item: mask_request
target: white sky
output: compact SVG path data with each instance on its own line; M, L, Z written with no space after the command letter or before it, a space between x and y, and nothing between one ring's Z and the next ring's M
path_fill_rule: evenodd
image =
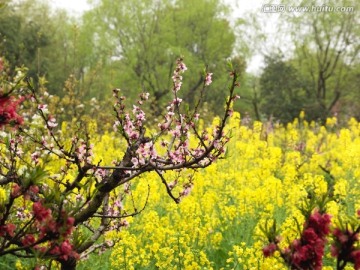
M260 14L262 5L270 2L270 0L225 0L223 1L233 7L233 17L236 18L240 17L250 11L258 11ZM75 15L81 15L83 11L85 11L90 8L90 7L86 0L48 0L50 4L57 8L62 8L67 10L70 14ZM258 73L262 64L262 56L258 55L253 58L248 65L247 72Z
M79 15L84 11L88 9L89 9L89 5L87 4L87 0L49 0L50 3L54 6L59 8L63 8L73 14L79 14Z
M271 1L267 0L250 0L252 1L246 0L225 0L225 2L231 4L233 7L234 5L235 13L239 12L239 16L240 15L245 12L251 10L259 9L259 12L263 3L267 3ZM89 8L89 5L87 4L87 0L49 0L51 4L52 4L57 7L64 8L70 12L74 12L79 14L83 11Z

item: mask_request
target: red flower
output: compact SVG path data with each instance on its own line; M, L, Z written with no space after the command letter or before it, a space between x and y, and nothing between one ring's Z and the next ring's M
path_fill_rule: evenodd
M303 238L305 242L312 244L316 244L318 241L319 240L319 236L316 234L314 229L312 228L307 228L309 229L304 230L302 234L302 238Z
M335 228L333 231L333 236L335 236L335 237L339 243L343 245L344 244L348 242L349 240L349 231L344 231L346 232L341 231L339 228Z
M62 253L62 254L66 255L70 255L72 251L72 246L69 242L69 240L64 241L61 245L60 248L60 249Z
M52 219L47 220L46 224L43 226L46 227L46 231L56 233L58 230L58 225L55 220L51 218Z
M25 235L24 239L21 240L23 241L21 241L24 246L29 246L35 243L35 238L32 234L28 234L26 235Z
M0 227L0 236L5 236L6 234L12 237L14 236L14 232L16 228L16 225L11 223L1 226Z
M355 270L359 270L360 268L360 250L356 250L352 252L350 256L351 256L352 260L352 261L354 264L354 266Z
M79 255L74 250L73 252L73 247L69 242L69 240L65 240L61 245L60 248L62 255L61 257L65 260L66 260L70 257L72 257L76 259L79 259Z
M331 245L330 250L332 258L333 257L337 257L339 255L339 251L338 247L334 246L336 245Z
M68 217L66 220L66 231L64 232L64 236L65 236L69 235L72 231L74 227L73 227L75 220L73 217Z
M263 253L264 257L268 257L272 256L277 249L277 245L274 243L270 243L270 244L263 248Z
M17 114L17 108L20 103L25 99L22 97L17 100L14 97L10 96L0 96L0 128L5 125L10 123L14 123L18 125L23 123L23 118Z
M36 219L41 222L45 220L50 217L51 217L51 210L44 207L41 203L42 202L35 202L33 205L33 212Z
M54 247L54 248L50 250L50 254L55 255L59 255L60 253L60 248L57 246Z
M67 225L69 226L73 226L75 221L76 220L72 217L68 217L67 220Z
M317 211L315 211L309 218L306 224L305 223L305 227L310 227L314 229L316 233L317 234L321 237L323 237L329 234L330 232L330 228L331 216L328 214L321 214Z
M65 240L65 241L60 244L61 245L56 244L50 251L50 254L58 256L62 259L64 260L68 260L69 257L72 257L76 259L79 259L80 255L73 250L73 246L70 244L69 240Z
M311 269L320 270L322 267L322 259L324 255L324 250L326 242L327 242L326 237L330 232L330 228L331 216L327 214L322 214L317 211L315 211L308 219L305 223L300 239L294 240L288 250L290 250L290 254L287 256L289 265L292 265L302 269Z
M39 191L39 187L35 185L31 185L29 188L30 192L34 193L32 194L37 194Z
M21 188L18 184L14 183L16 184L13 184L11 193L11 197L16 198L20 196L21 194Z
M360 269L360 249L356 249L354 245L358 240L358 233L348 229L344 230L338 228L333 229L334 242L331 247L331 255L337 258L337 260L346 264L348 262L354 264L355 269Z

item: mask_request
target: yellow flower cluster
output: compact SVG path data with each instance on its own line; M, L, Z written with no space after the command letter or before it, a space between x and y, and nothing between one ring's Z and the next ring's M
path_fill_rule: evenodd
M314 196L319 198L328 193L332 199L327 209L335 221L341 213L355 214L356 209L360 208L360 192L359 185L360 167L357 162L360 158L360 125L352 118L347 128L335 129L336 119L329 119L325 126L319 126L315 123L308 123L301 118L284 127L276 125L270 127L256 121L252 129L241 125L236 114L231 123L232 129L232 139L229 143L225 159L218 160L215 164L197 173L194 180L195 185L190 195L177 205L169 198L156 175L149 174L139 179L133 187L133 192L140 202L150 185L150 196L146 210L132 220L129 228L116 233L118 241L113 250L111 258L112 269L287 269L278 258L263 258L262 249L266 242L260 228L268 220L276 218L282 238L281 246L286 248L291 240L299 236L298 225L302 226L304 218L299 209L301 202ZM332 269L331 258L324 269ZM113 232L108 237L115 237Z
M0 188L0 210L1 208L5 203L7 199L7 197L6 190L1 187Z

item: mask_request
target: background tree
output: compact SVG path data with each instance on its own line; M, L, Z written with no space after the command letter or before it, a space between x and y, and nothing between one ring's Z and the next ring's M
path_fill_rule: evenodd
M357 1L327 1L326 6L332 8L340 7L353 9L338 11L325 11L303 12L299 13L295 12L286 12L280 17L279 23L289 26L285 29L291 38L292 43L295 47L294 56L298 61L294 62L296 68L300 71L311 81L312 85L314 102L309 102L316 104L316 112L312 111L323 120L328 116L337 111L335 107L342 103L342 98L357 89L352 89L349 84L351 72L358 60L360 45L360 32L357 26L360 22L359 12L357 12L359 6ZM300 6L307 6L311 8L316 5L311 1L302 1ZM299 6L299 2L295 1L287 1L285 4L289 6Z
M283 61L296 70L296 76L306 84L305 90L307 99L302 107L306 110L308 119L325 121L326 117L336 114L342 119L356 114L356 99L358 91L356 84L359 65L359 55L360 33L358 28L359 20L359 6L357 1L325 1L315 2L306 0L301 2L289 0L282 3L287 9L296 7L300 11L277 13L262 13L257 11L239 20L239 26L236 30L237 36L241 37L239 44L249 55L259 54L265 57L274 55L274 51L280 51L283 56ZM261 96L264 105L272 103L265 96ZM288 88L290 83L282 79L285 84L283 89ZM289 117L295 113L290 107ZM268 27L270 22L277 27ZM304 8L311 9L305 13ZM277 99L277 103L281 105L281 101ZM265 60L265 70L268 64ZM292 92L298 92L294 88ZM343 8L337 11L336 8Z
M37 82L40 77L46 78L48 88L50 93L62 96L66 95L65 82L71 74L78 82L76 90L77 94L81 93L84 97L87 93L87 86L84 82L85 75L85 71L91 64L93 54L87 38L88 36L84 29L78 20L69 16L64 10L53 10L47 1L43 0L23 0L19 1L10 1L0 9L0 33L1 41L0 45L6 57L11 64L10 68L14 73L15 68L24 65L29 69L29 75Z
M261 106L262 112L269 116L273 116L277 120L284 122L289 122L299 115L300 111L308 108L308 103L312 98L312 93L307 82L293 66L290 62L286 62L281 55L274 55L266 58L265 64L266 65L260 78L260 91L262 99L262 103Z
M23 17L19 11L20 5L15 5L9 2L0 9L0 44L4 53L4 54L11 64L10 68L14 75L16 67L24 65L28 66L30 76L34 77L43 75L46 71L46 64L40 60L38 53L41 48L47 46L49 43L49 37L41 31L42 26L35 17ZM44 11L43 6L38 6L38 15Z
M124 90L140 88L150 92L153 98L153 111L159 113L159 105L168 94L168 89L172 86L168 76L173 68L173 61L176 55L183 55L191 67L192 76L184 86L184 99L187 103L192 104L195 96L199 95L201 86L205 75L204 70L206 66L211 70L221 72L226 70L226 59L231 57L235 39L234 34L226 17L227 9L219 0L183 1L128 1L116 2L104 0L97 3L93 9L84 14L84 25L92 25L92 40L95 45L95 50L100 52L99 57L104 75L113 79L120 88ZM222 109L217 105L224 100L224 95L221 91L225 81L219 78L205 95L205 102L211 103L210 108L217 113Z

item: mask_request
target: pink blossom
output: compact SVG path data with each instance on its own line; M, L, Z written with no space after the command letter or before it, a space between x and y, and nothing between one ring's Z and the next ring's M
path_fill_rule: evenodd
M232 116L234 111L232 110L234 109L231 109L227 110L227 115L231 117Z
M182 82L175 82L174 85L174 91L177 92L181 89Z
M303 231L300 239L294 240L291 246L293 247L289 249L294 251L291 255L291 263L303 269L308 269L311 265L312 269L319 270L322 268L322 259L324 255L324 251L326 240L326 236L330 233L330 228L331 216L325 213L323 214L316 210L313 214L312 213L306 222L305 222Z
M16 212L16 217L20 219L21 220L23 220L27 217L25 213L24 208L18 208L18 210Z
M182 81L182 76L177 73L174 73L176 74L172 76L173 82Z
M139 165L139 161L137 157L132 157L131 162L133 163L133 167L137 167Z
M120 209L124 209L122 208L124 207L122 201L118 199L119 200L115 200L114 205Z
M181 133L179 126L176 126L175 129L170 131L170 133L171 133L173 137L180 137Z
M103 179L104 178L106 174L106 170L102 169L96 169L94 174L96 175L94 176L100 179Z
M144 100L148 100L148 99L150 95L148 92L144 92L146 93L142 93L140 96L141 99Z
M46 138L47 137L43 136L41 138L41 144L46 147L47 145Z
M213 73L207 73L205 79L205 85L207 86L211 84L212 82L212 77Z
M158 124L158 128L159 127L161 131L167 130L169 128L170 124L170 122L168 122L164 123Z
M75 197L76 201L82 202L84 199L84 198L81 194L77 194Z
M120 226L122 227L126 227L125 228L129 227L130 224L129 223L127 220L123 220L120 222Z
M115 121L114 126L113 124L113 128L114 132L117 132L118 131L118 127L120 124L120 122L119 121Z
M216 150L217 148L217 150L221 149L222 145L221 145L219 140L214 140L213 144Z
M81 161L83 161L86 155L86 153L87 151L85 142L82 142L80 146L77 149L78 159Z
M176 97L173 101L173 104L179 105L182 101L182 99L177 97L177 99Z
M193 187L194 186L190 183L188 183L184 185L184 189L181 191L179 195L180 195L180 197L188 196L190 193Z
M173 88L173 92L175 93L179 91L181 87L182 83L182 77L180 74L187 70L187 69L186 65L182 62L182 59L178 59L177 62L177 66L172 77L174 86Z
M311 227L315 230L315 232L321 237L323 237L329 234L330 232L330 228L331 216L328 214L322 214L317 211L315 211L309 218L306 225L304 226Z
M48 105L46 104L39 104L38 107L38 109L44 112L44 113L48 113Z
M35 164L38 164L40 155L40 153L36 151L37 152L32 153L31 156L32 162L33 160Z
M171 159L174 164L184 163L183 162L185 161L183 156L181 152L180 152L178 148L177 150L173 151L170 151L168 154L169 158Z
M187 68L184 62L183 63L181 59L179 62L178 60L178 68L179 68L181 72L183 72L187 70Z
M56 127L58 124L56 121L55 117L51 116L49 116L47 123L50 128Z
M205 150L200 148L196 148L196 150L195 148L192 155L197 158L201 156L205 151Z
M176 178L175 180L171 182L168 184L168 188L171 190L177 185L178 181Z

